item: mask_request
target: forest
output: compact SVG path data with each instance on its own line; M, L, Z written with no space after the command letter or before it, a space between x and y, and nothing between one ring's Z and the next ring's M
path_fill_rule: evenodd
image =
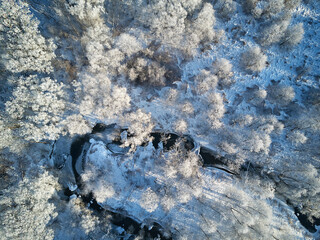
M318 0L0 0L0 239L100 240L160 240L219 239L267 240L320 239L320 6Z

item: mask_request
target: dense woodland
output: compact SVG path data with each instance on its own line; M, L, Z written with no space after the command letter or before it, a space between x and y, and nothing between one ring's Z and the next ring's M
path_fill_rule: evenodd
M320 43L320 8L317 0L59 0L0 0L0 239L253 239L320 239Z

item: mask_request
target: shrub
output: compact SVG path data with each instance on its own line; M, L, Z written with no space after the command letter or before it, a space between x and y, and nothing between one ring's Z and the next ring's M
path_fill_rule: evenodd
M164 86L166 82L166 78L165 77L166 71L165 67L162 67L159 63L154 61L147 58L144 58L140 57L136 59L135 59L132 65L129 64L128 76L129 80L140 83L148 84L158 86Z
M142 44L133 36L126 33L123 33L117 38L115 42L115 46L128 56L130 56L135 53L136 53L141 50L142 50Z
M266 46L268 46L277 43L281 40L285 33L287 29L290 22L291 17L289 14L285 14L279 18L272 21L270 25L266 26L262 31L260 37L260 41L261 45Z
M268 86L267 92L268 90L268 100L269 100L274 103L277 103L281 105L286 105L290 103L294 98L295 96L295 92L293 88L294 87L282 85L274 85L269 87Z
M232 13L236 10L236 6L233 0L219 0L215 3L214 7L217 11L217 14L223 18L229 18Z
M63 124L66 126L67 133L69 133L72 137L72 135L79 134L83 135L88 133L91 132L92 129L87 121L79 114L74 114L67 117Z
M292 46L296 45L301 42L302 38L303 40L304 31L303 24L301 23L299 23L288 28L285 33L282 39L280 44L282 45L283 44L288 46Z
M224 104L223 101L223 97L218 93L213 93L209 95L207 100L208 100L209 105L208 110L208 115L207 113L208 118L208 122L211 127L211 128L216 129L221 127L222 125L222 123L220 119L224 116L225 110Z
M306 143L306 142L308 139L304 134L303 132L295 130L295 131L292 132L287 135L287 137L291 143L297 146L302 144Z
M257 88L252 91L248 91L248 102L249 102L254 105L257 106L263 103L267 96L267 92L266 90Z
M246 52L244 52L241 56L241 63L244 68L244 69L248 70L252 72L259 72L265 68L266 66L267 58L268 57L264 55L260 48L260 47L257 46L249 48Z
M269 0L267 6L264 8L263 15L269 17L267 18L271 18L282 12L285 7L284 2L283 0Z
M269 149L272 142L272 141L269 135L264 133L252 132L248 138L246 142L246 146L248 146L249 150L249 151L257 153L263 152L261 153L267 154L269 153Z
M69 0L68 3L65 3L66 8L72 16L73 15L82 25L87 26L91 26L97 24L97 22L103 22L103 20L101 17L105 10L104 7L104 0L83 0L77 1L73 0Z
M216 75L214 75L211 71L205 70L203 69L195 78L196 89L199 94L202 94L211 90L213 90L216 88L218 81L218 79Z
M166 104L170 106L175 105L179 98L179 94L178 90L173 88L168 88L170 89L165 89L164 96L163 96L165 99Z
M151 212L155 211L158 207L160 200L159 202L159 198L156 192L154 192L149 186L143 193L140 200L140 206L146 210L146 211Z
M194 108L191 102L188 101L186 102L182 105L181 110L184 114L189 115L194 113Z
M243 2L242 0L243 8L243 9L246 14L250 14L255 18L259 19L261 16L263 12L263 10L259 4L258 6L259 0L244 0Z
M181 119L177 121L173 124L175 125L173 126L175 131L179 133L185 133L188 129L188 124L185 120Z
M213 63L214 72L217 76L219 79L219 83L224 86L227 86L231 84L232 82L232 78L231 78L233 75L232 68L232 64L226 59L222 58L217 60Z
M154 128L154 124L150 113L147 114L140 109L139 109L135 112L133 112L125 115L123 121L128 124L125 125L129 125L128 132L128 133L132 135L132 137L126 139L124 143L124 146L131 146L132 149L134 149L138 146L145 142L148 142L150 139L150 134Z

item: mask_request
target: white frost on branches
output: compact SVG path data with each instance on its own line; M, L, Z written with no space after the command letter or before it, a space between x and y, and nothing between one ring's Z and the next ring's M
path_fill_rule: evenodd
M133 135L132 137L126 139L125 143L124 141L124 146L131 146L132 149L134 149L138 146L145 142L148 142L150 139L150 134L154 128L154 124L151 115L151 113L146 113L140 109L139 109L135 112L133 112L128 114L124 117L124 121L129 125L128 132L129 133Z
M104 122L113 122L121 116L122 116L123 112L130 107L130 98L127 93L126 88L120 87L112 83L106 75L100 74L96 75L87 73L83 73L80 77L80 81L75 81L74 84L76 96L77 96L79 112L84 116L93 116L98 119Z
M268 56L264 55L260 48L261 47L256 46L251 48L250 48L245 52L241 55L241 63L245 69L254 72L259 72L265 68L266 67L267 57Z
M18 186L13 186L3 192L0 202L1 210L0 214L1 224L0 232L2 237L6 239L54 239L54 231L48 227L54 218L58 215L55 211L55 207L53 203L49 203L49 199L53 196L56 190L55 188L58 184L57 180L46 172L39 175L39 177L32 179L25 179L18 184Z
M104 5L104 0L71 0L64 4L65 5L70 14L76 17L82 24L86 26L91 26L104 21L101 17L104 13L105 12Z
M54 51L56 47L52 40L46 40L40 33L38 29L39 21L35 18L28 8L28 4L19 0L5 0L0 2L0 43L3 50L1 54L1 61L9 71L14 72L14 73L35 71L48 73L54 71L51 65L51 61L55 56Z
M63 84L60 84L48 77L44 78L40 78L35 75L32 75L28 77L21 77L15 81L17 86L12 93L13 97L11 101L6 102L6 111L10 118L14 120L18 127L21 136L28 140L40 141L46 139L54 140L58 137L62 130L61 122L65 107L64 93Z

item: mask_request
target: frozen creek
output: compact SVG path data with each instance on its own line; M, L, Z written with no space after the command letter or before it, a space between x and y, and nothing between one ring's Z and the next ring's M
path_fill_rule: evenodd
M259 215L259 209L253 202L246 206L241 206L241 200L235 200L234 191L243 191L233 184L240 178L240 174L228 168L227 160L220 156L216 155L213 151L198 144L189 136L179 136L173 133L162 134L158 132L152 133L153 141L137 148L135 152L129 154L129 148L121 147L120 134L127 129L122 129L115 125L106 126L99 124L93 130L92 134L75 137L70 147L70 157L60 158L56 157L56 166L70 175L65 192L67 196L80 197L87 205L98 213L104 211L112 216L111 222L125 234L128 229L133 227L135 231L131 231L131 240L142 228L147 236L162 239L175 239L181 232L191 234L195 239L203 235L210 240L205 224L212 218L221 221L220 229L231 219L224 220L221 215L227 209L246 212L252 211ZM173 169L167 169L161 162L170 155L170 151L180 140L186 153L191 152L197 156L199 170L196 176L166 178L164 173ZM280 225L289 218L291 222L291 227L302 233L304 230L294 212L288 205L279 200L268 201L272 213L278 218L270 220ZM154 158L161 155L165 157L159 162ZM250 223L253 227L259 229L259 223ZM253 200L246 195L243 200L249 202Z

